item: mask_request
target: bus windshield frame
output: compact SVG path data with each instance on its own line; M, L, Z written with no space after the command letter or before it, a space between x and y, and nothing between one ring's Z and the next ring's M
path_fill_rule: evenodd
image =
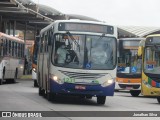
M55 41L52 48L52 62L55 66L67 68L80 69L99 70L111 70L115 69L117 60L116 58L117 56L116 48L117 44L116 40L117 41L115 37L104 36L100 35L80 34L75 34L57 33L55 34L54 35L54 41ZM61 47L60 43L64 45L66 50L66 57L67 59L71 59L71 61L65 61L65 64L60 64L57 62L58 60L57 56L61 56L56 54L60 51L62 50L57 50ZM69 55L67 57L67 54L71 54ZM55 51L54 49L55 47ZM108 55L108 59L107 57ZM106 67L105 65L106 63Z

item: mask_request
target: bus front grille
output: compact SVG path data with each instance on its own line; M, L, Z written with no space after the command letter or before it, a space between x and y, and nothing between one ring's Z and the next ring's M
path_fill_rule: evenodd
M72 72L64 71L58 70L61 72L65 75L71 78L78 79L92 80L94 79L95 80L102 77L106 75L108 73L86 73Z

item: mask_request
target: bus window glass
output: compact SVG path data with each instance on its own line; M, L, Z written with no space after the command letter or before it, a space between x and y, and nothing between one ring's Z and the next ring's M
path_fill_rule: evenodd
M14 41L12 41L12 56L14 56Z
M11 45L11 41L9 39L9 52L8 50L9 54L10 56L11 54L11 49L12 49Z
M17 57L17 43L15 43L15 57Z
M3 55L6 55L6 40L3 40Z
M116 56L116 49L115 47L113 48L114 45L116 45L116 39L111 37L94 36L90 35L85 35L69 34L71 35L65 34L59 34L55 35L55 52L54 63L59 66L67 67L72 68L95 69L93 70L102 69L114 69L114 68L116 64L116 58L112 56Z
M8 48L9 48L8 44L8 40L6 40L5 49L6 47L6 55L8 55Z
M144 67L144 72L149 73L155 74L159 74L160 68L160 46L156 46L157 50L154 49L154 46L149 46L145 48L145 52Z
M134 41L121 40L119 43L119 52L118 63L118 67L117 72L120 73L125 73L140 74L141 72L141 59L138 59L137 55L138 49L139 41L134 40Z
M44 34L42 37L41 35L40 46L40 53L43 53L44 45L44 37L45 39Z

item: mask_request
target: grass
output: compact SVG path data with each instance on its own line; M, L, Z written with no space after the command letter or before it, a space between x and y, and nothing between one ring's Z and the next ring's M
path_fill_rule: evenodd
M21 79L32 79L32 75L24 75L19 78Z

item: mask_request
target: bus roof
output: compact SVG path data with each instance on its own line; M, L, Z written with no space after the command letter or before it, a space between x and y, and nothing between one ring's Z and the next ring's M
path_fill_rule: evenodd
M4 37L8 39L22 43L24 43L24 40L18 38L5 34L1 32L0 33L0 37Z

